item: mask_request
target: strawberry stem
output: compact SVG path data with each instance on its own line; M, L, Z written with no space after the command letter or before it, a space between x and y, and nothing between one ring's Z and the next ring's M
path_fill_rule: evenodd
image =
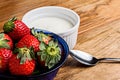
M57 63L60 61L61 57L61 49L59 47L57 42L53 40L52 39L49 43L49 44L42 43L42 45L40 47L40 51L38 52L37 53L38 56L40 56L40 61L45 61L45 66L46 66L50 69L51 68Z
M27 60L31 61L33 58L33 54L34 54L33 50L27 49L29 48L23 47L25 48L18 48L17 52L18 50L17 59L20 59L20 64L24 64L26 61ZM31 54L32 54L32 55L31 56Z
M10 21L14 22L14 21L18 19L14 16L14 17L9 20Z

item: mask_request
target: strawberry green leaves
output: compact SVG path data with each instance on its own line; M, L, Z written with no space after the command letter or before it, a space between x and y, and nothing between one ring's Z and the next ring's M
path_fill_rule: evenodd
M20 64L24 64L26 61L26 60L30 61L33 60L34 56L33 54L34 54L33 48L29 49L25 47L23 48L16 48L19 49L15 51L18 52L17 57L17 59L20 59Z
M41 42L39 46L40 50L45 50L47 45L43 42Z
M18 19L15 17L13 17L13 18L9 20L9 21L5 23L3 29L6 33L10 32L14 29L15 25L14 26L14 21Z
M55 55L59 53L60 53L60 48L58 46L58 42L56 41L51 40L48 45L47 49L47 53L50 55Z
M39 47L40 51L37 52L37 56L39 56L39 61L43 62L46 64L43 66L46 66L50 69L51 68L57 63L60 61L61 57L61 50L58 44L58 41L51 37L51 35L45 34L45 33L41 31L37 32L38 31L34 30L34 27L31 31L34 36L40 41L40 43Z
M33 27L31 31L32 33L40 42L44 42L44 43L48 44L51 39L50 35L44 34L42 31L38 32L34 30L34 29Z
M45 62L45 66L46 66L50 69L51 68L57 63L59 62L61 58L61 53L60 55L61 52L59 47L57 41L51 40L49 43L49 44L42 43L40 46L40 51L38 52L37 53L38 56L40 56L40 60Z
M4 34L2 33L0 33L0 48L5 48L10 49L10 47L8 43L10 41L4 38Z
M7 33L13 30L14 26L15 26L13 22L11 21L9 21L5 23L3 28L6 33Z

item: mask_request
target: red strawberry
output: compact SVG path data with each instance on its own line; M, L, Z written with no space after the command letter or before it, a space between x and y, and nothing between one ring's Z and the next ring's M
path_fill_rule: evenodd
M7 34L1 33L0 34L0 48L2 48L13 49L13 44L12 40Z
M0 48L0 72L4 72L8 69L8 65L9 59L10 59L12 55L12 51L5 48Z
M33 52L33 51L25 47L23 48L18 48L17 56L16 54L11 57L9 61L9 69L11 74L16 75L31 75L33 72L35 68L35 61L32 57L31 55L35 54Z
M17 43L16 47L17 45L17 48L27 47L28 48L33 47L35 52L39 51L39 46L40 42L36 39L38 38L36 38L32 35L26 35Z
M13 18L4 24L3 28L4 32L8 34L12 39L16 41L17 40L18 41L19 40L24 36L28 34L30 34L30 30L22 21L18 20L14 17L15 18Z

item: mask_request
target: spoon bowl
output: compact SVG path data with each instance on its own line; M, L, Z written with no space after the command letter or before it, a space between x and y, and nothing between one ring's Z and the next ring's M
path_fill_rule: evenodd
M87 53L79 50L70 50L70 55L75 59L81 63L85 65L92 66L96 65L98 63L103 61L110 62L110 61L115 62L120 62L120 58L102 58L98 59Z

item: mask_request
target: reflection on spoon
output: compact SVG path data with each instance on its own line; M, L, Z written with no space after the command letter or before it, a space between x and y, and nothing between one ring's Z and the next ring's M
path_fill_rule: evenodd
M70 50L70 55L75 59L81 63L85 65L92 66L96 65L97 63L104 60L105 61L109 61L120 62L120 58L102 58L98 59L87 53L79 50Z

